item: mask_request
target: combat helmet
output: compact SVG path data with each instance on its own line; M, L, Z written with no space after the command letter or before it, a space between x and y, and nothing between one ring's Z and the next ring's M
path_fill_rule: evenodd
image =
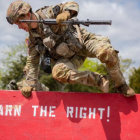
M11 24L15 23L19 18L20 17L27 14L30 10L31 12L31 6L27 3L21 0L16 0L16 1L11 3L7 11L7 18L6 16L7 21Z

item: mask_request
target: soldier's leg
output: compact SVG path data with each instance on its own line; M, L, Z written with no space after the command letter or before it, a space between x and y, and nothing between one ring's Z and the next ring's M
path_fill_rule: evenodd
M77 70L77 67L75 62L79 60L76 60L76 57L75 60L75 61L70 60L66 59L62 59L57 62L54 66L52 70L52 74L54 79L58 80L60 82L65 83L69 83L73 84L78 83L76 84L81 84L85 85L98 87L101 91L106 93L107 91L108 93L109 86L109 82L106 78L101 75L100 74L88 71L85 71L81 72Z
M89 33L84 30L83 32L83 36L87 38L84 38L84 42L86 50L87 55L90 57L94 57L98 58L101 62L106 64L108 71L112 79L115 83L115 86L118 91L118 92L123 93L127 96L133 96L135 93L133 89L132 89L127 85L123 75L120 69L120 67L118 55L118 51L114 50L110 43L110 40L108 38L100 36L97 36L93 34Z

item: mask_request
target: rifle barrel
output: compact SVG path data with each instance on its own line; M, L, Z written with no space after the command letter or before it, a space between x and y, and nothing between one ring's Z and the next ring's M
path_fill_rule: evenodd
M86 19L88 20L68 20L61 23L62 24L68 24L77 25L81 24L86 26L93 25L111 25L112 23L112 21L110 20L92 20ZM57 25L58 23L57 24L56 19L47 19L43 20L20 20L20 22L27 22L30 23L28 22L42 23L48 25Z

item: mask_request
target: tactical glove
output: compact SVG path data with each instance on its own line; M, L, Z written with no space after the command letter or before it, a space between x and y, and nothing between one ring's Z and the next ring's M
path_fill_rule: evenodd
M125 84L120 85L122 86L117 87L115 92L120 93L124 93L122 94L126 97L130 97L135 95L135 91L131 88L125 83Z
M59 14L56 18L56 22L59 24L64 21L68 20L70 17L70 12L68 11L64 11L63 13Z
M31 92L33 91L33 87L28 86L26 87L22 87L21 91L22 95L26 97L27 98L31 96Z

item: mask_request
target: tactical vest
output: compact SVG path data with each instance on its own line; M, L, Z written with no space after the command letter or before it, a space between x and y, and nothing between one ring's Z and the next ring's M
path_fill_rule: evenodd
M46 46L49 51L52 58L59 59L60 57L71 57L76 53L82 48L82 44L80 43L77 31L75 27L71 25L62 26L61 29L59 26L55 25L50 25L52 26L41 24L40 25L41 30L42 28L41 34L40 34L45 46ZM50 6L46 6L36 11L36 13L35 13L38 18L39 19L56 18L57 16L61 11L61 10L58 4L57 6L54 7ZM60 43L67 44L67 45L68 48L71 53L65 54L65 56L63 54L65 53L59 54L57 53L60 52L64 52L57 49L58 45L61 50L63 47L65 51L64 45L62 48L61 46L63 45ZM58 50L58 52L55 51ZM71 54L70 56L68 55Z

